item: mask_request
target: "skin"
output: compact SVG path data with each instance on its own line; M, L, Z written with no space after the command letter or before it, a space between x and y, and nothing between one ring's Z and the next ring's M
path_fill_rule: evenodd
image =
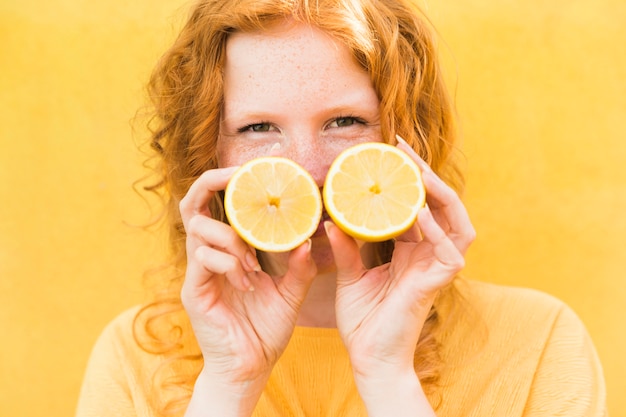
M223 118L218 145L219 169L207 171L192 186L179 206L187 234L188 267L181 296L204 356L204 364L187 411L187 416L217 415L224 416L251 416L273 367L287 345L295 325L337 327L349 353L356 385L370 416L434 415L413 368L413 354L423 325L439 289L448 284L464 264L464 254L474 238L474 231L459 197L402 141L397 145L420 165L428 192L427 207L422 210L414 227L398 238L391 263L367 270L366 250L330 222L325 220L311 240L289 253L268 255L266 272L260 270L255 251L242 241L230 227L212 218L206 204L215 193L225 188L236 166L252 158L272 154L289 157L307 169L321 188L331 162L344 149L359 142L381 141L378 110L379 102L368 74L353 61L346 47L316 28L285 21L266 33L235 33L227 43Z

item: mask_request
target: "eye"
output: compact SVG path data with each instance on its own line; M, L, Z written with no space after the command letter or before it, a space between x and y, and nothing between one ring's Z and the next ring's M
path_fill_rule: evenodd
M328 126L328 127L333 128L348 127L358 123L359 124L365 124L365 121L357 117L348 116L346 117L339 117L333 120Z
M268 132L274 129L273 128L273 127L270 123L264 122L260 123L256 123L247 125L238 129L238 132L241 133L249 131L254 132Z

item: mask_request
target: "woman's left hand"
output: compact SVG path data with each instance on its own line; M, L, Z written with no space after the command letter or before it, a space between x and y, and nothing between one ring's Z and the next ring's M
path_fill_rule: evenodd
M402 142L397 146L411 156L420 167L427 192L427 205L419 212L417 221L411 229L397 238L392 258L389 263L369 270L363 264L357 242L333 225L327 225L327 232L332 246L337 267L337 296L336 303L337 325L349 353L358 389L371 412L368 402L379 403L374 397L390 395L384 392L399 384L410 384L413 380L419 385L414 369L414 354L420 333L439 290L449 284L465 264L464 255L476 235L466 210L456 192L444 183L409 146Z

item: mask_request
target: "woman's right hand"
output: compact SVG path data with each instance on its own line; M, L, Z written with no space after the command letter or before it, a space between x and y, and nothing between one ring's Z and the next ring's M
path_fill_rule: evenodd
M287 272L282 277L272 277L261 270L253 248L246 244L229 225L212 218L208 204L216 192L223 190L234 172L234 168L208 170L196 180L180 203L180 210L186 233L187 269L181 295L183 305L189 317L204 359L204 365L196 384L187 415L202 415L209 410L211 415L230 416L251 415L274 365L286 347L295 326L300 306L316 273L316 267L310 256L310 240L290 253Z

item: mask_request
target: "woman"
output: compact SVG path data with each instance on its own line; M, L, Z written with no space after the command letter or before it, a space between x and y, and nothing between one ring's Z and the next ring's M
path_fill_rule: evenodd
M457 279L475 232L458 194L463 186L455 161L454 133L449 100L440 75L430 28L416 6L405 0L299 1L231 1L203 0L196 5L190 19L153 74L150 89L155 108L152 144L158 155L161 180L153 188L165 194L173 253L172 276L152 304L124 313L106 329L94 349L79 402L78 415L154 416L171 414L191 416L403 416L486 416L599 416L604 414L604 390L600 365L584 327L568 308L550 297L532 291L503 288ZM289 157L306 168L321 187L329 166L340 151L356 143L374 141L394 142L423 169L428 202L412 229L392 242L362 245L343 233L326 218L309 241L289 253L274 254L255 252L225 222L220 196L236 166L256 157L271 154Z

